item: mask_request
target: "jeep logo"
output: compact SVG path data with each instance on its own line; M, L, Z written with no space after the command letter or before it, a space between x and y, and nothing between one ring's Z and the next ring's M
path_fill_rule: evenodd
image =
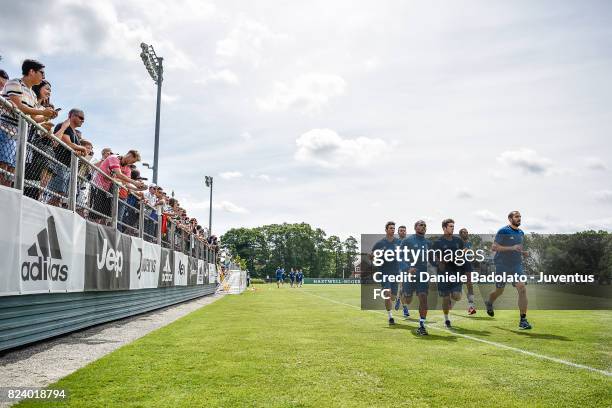
M98 270L105 268L111 272L115 272L115 277L119 277L122 273L123 267L123 253L119 251L115 251L114 249L109 247L107 239L104 239L101 254L98 254L96 258L97 260L97 266Z

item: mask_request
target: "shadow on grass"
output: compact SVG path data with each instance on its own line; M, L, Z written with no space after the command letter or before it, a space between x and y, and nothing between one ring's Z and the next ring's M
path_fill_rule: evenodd
M464 318L468 320L489 320L491 321L496 319L494 317L484 316L477 316L465 314L451 313L452 316L455 316Z
M491 332L486 330L478 330L470 329L459 327L453 325L453 327L450 332L456 332L461 334L472 335L488 336L492 333Z
M573 341L573 340L565 336L556 335L552 334L545 333L541 333L529 331L517 330L513 330L497 326L492 326L497 329L511 333L519 335L528 337L534 339L554 340L565 341Z
M417 338L431 341L438 340L453 342L457 341L457 337L452 335L443 336L431 333L431 330L428 330L429 334L426 336L417 335L416 330L418 328L412 325L398 324L392 326L388 326L388 329L395 330L402 330L409 331L413 336Z

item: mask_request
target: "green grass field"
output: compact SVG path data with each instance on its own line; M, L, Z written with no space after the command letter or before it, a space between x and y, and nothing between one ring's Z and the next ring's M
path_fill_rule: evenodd
M384 312L359 311L359 285L311 285L298 289L278 288L274 285L257 285L257 290L234 296L228 296L134 342L66 377L52 386L67 389L70 395L67 405L89 407L128 406L156 407L195 406L253 406L270 407L382 406L405 407L474 406L481 407L544 406L611 407L612 400L612 313L607 311L531 311L528 315L535 329L530 332L517 331L517 311L498 311L495 318L489 318L482 310L474 317L467 317L460 303L453 314L454 332L442 329L441 311L431 312L429 337L417 337L414 332L416 320L403 321L396 312L397 326L389 327ZM19 406L52 405L27 401Z

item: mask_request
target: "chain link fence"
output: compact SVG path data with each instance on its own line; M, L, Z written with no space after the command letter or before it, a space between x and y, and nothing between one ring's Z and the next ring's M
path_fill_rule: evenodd
M17 141L19 138L19 125L20 121L19 116L15 113L14 109L10 103L2 99L2 103L0 103L0 185L9 186L13 186L15 179L15 171L17 151Z
M53 134L51 125L42 126L17 110L9 101L0 96L0 184L22 190L24 195L40 202L74 211L87 220L113 227L126 234L141 238L152 243L160 244L165 248L173 249L201 259L205 254L208 262L214 262L215 255L204 242L199 241L195 235L178 226L174 221L167 217L162 229L162 209L149 206L144 200L140 200L137 195L111 178L91 162L91 157L79 156L67 145Z

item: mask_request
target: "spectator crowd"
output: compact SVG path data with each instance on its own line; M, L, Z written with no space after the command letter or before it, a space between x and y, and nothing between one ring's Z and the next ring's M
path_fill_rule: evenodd
M85 112L79 108L70 108L64 120L59 119L61 108L51 104L52 85L45 77L45 67L41 62L27 58L22 65L21 78L10 79L7 73L0 69L0 95L15 108L41 126L31 126L27 138L28 144L25 167L24 195L54 206L68 207L72 157L78 158L77 171L76 211L85 218L101 224L110 224L113 201L113 189L118 189L119 201L117 216L117 226L123 233L137 235L140 208L144 208L144 236L152 239L157 236L157 229L160 222L163 237L167 237L170 225L174 225L176 235L183 235L200 242L217 253L218 247L217 237L209 235L208 231L199 224L197 219L189 216L177 199L168 195L160 185L148 184L135 164L141 161L140 153L133 149L121 155L114 153L112 148L106 147L102 149L100 159L94 159L94 141L85 138L81 130L85 122ZM17 133L19 118L2 105L0 120L0 185L13 186L17 155Z

